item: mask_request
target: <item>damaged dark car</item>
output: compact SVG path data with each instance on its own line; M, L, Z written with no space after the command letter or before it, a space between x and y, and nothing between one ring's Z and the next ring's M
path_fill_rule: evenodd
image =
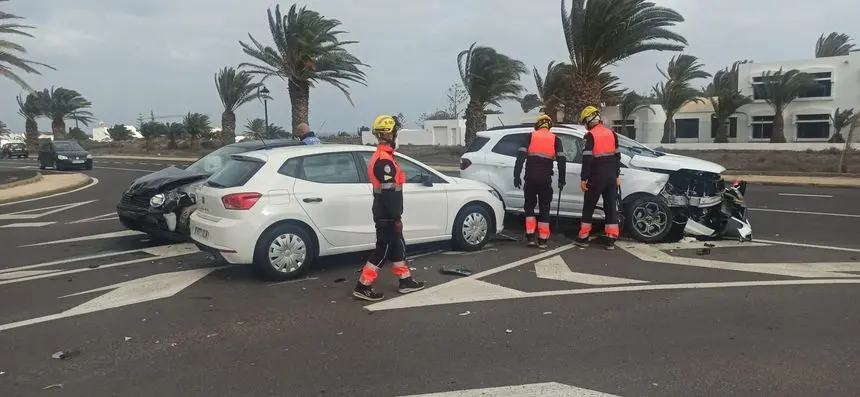
M189 229L188 224L191 213L196 209L195 190L211 175L219 171L230 161L232 155L255 150L278 147L301 145L300 141L289 139L278 139L274 140L248 140L222 147L202 157L188 166L180 165L172 166L137 179L124 191L117 207L117 214L120 221L126 228L146 233L154 240L168 242L180 242L189 241Z

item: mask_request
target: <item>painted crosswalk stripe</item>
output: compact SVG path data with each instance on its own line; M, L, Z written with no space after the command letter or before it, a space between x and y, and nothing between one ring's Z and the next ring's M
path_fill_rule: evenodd
M0 226L0 228L12 228L33 227L41 227L57 223L55 222L30 222L28 223L16 223L8 224Z
M81 237L58 240L38 243L23 245L19 247L29 247L49 245L76 242L122 237L140 235L144 235L144 233L130 230L121 231Z

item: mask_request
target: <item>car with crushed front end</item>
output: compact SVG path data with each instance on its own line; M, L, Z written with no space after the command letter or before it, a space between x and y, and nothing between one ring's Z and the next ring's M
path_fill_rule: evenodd
M742 240L751 240L752 228L746 216L744 199L746 184L738 182L730 185L723 180L724 167L715 163L690 157L666 153L653 149L618 133L619 150L621 154L621 187L620 202L611 204L620 208L622 232L641 242L652 243L679 238L684 234L705 238L736 237ZM513 171L518 150L533 130L532 124L495 127L478 133L461 157L460 177L486 183L498 192L503 199L506 210L511 213L523 213L524 196L522 190L513 186ZM557 125L551 129L561 140L566 159L567 182L579 181L586 129L579 125ZM552 214L558 212L561 217L577 218L581 216L585 196L575 183L559 192L557 175L553 175L553 186L557 195L552 204ZM594 219L604 219L602 198L594 215Z
M310 145L300 147L257 151L234 155L231 163L203 183L198 192L199 202L197 210L191 215L191 236L200 249L221 257L230 264L249 264L266 280L285 280L297 277L310 267L318 257L372 250L375 246L376 232L372 215L373 191L366 168L376 148L360 145ZM403 234L408 245L449 241L458 249L466 251L480 250L504 225L504 208L500 197L485 183L447 176L422 163L395 151L395 157L406 177L403 187Z
M168 242L180 242L189 241L188 221L191 214L196 208L195 190L206 178L219 171L229 162L231 155L262 149L301 145L300 141L289 139L273 139L269 140L246 140L222 147L202 157L189 165L175 165L136 179L123 193L116 208L119 220L126 228L146 233L154 240Z

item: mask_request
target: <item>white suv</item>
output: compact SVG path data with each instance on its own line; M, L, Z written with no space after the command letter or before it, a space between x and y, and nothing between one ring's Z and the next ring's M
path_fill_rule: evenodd
M724 184L721 174L726 168L714 163L689 157L658 152L619 134L619 148L622 154L621 186L622 220L624 231L637 240L644 242L655 242L664 240L673 232L685 231L692 234L707 235L724 227L725 219L720 214ZM523 213L523 190L513 187L513 169L518 149L524 140L534 129L531 125L497 127L478 133L461 158L460 173L461 177L487 183L501 195L507 212ZM564 217L581 217L584 196L579 187L585 128L581 126L565 125L553 127L551 131L561 138L567 161L567 185L560 195L560 215ZM552 211L555 216L558 200L557 175L553 175L553 183L556 193L552 205ZM597 219L604 219L604 212L599 207L593 216ZM602 200L597 205L602 207Z

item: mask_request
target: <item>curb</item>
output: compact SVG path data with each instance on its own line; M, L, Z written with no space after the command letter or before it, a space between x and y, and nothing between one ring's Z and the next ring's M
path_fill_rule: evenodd
M12 198L0 199L0 204L42 197L65 192L77 189L88 185L93 182L93 179L87 175L86 179L82 179L81 181L74 184L59 187L34 194L21 195ZM76 173L82 175L86 175L81 173ZM40 178L41 180L41 173Z
M0 184L0 189L7 189L28 184L33 183L40 181L43 177L41 173L37 172L36 171L36 175L30 178L4 184Z

